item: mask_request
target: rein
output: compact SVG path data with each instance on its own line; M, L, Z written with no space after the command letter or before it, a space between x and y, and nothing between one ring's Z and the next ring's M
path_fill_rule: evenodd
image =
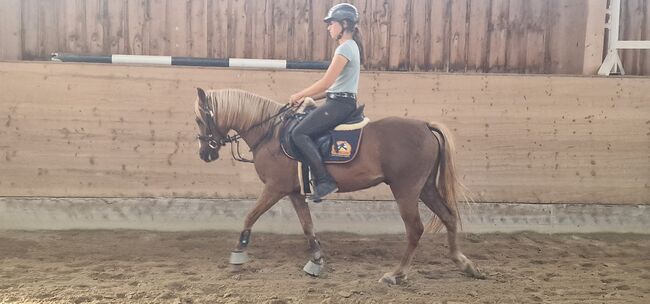
M217 130L214 111L211 109L206 109L202 107L202 110L209 115L207 122L208 134L206 135L197 135L197 139L206 142L213 150L220 146L224 146L229 142L231 145L231 154L234 160L249 163L254 163L254 161L243 157L240 152L240 145L239 141L242 137L241 134L245 134L252 130L265 124L293 108L286 104L277 113L239 133L231 136L229 135L222 136ZM249 151L254 151L258 145L262 143L269 138L273 131L273 128L281 122L276 120L269 128L268 132L255 143L251 145ZM218 140L214 139L216 134L218 136ZM236 151L233 144L236 144Z

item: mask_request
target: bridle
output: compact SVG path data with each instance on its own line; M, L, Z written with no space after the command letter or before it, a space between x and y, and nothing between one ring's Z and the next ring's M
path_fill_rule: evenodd
M239 133L231 136L227 134L225 135L220 134L216 125L215 112L208 103L207 105L201 105L200 107L202 112L207 114L208 118L205 122L207 127L207 131L205 135L198 134L197 139L208 144L209 148L216 149L221 146L226 146L227 142L231 144L231 154L234 159L241 162L254 163L254 161L243 157L240 152L240 146L239 141L242 137L241 134L245 134L254 129L274 119L292 109L294 108L288 104L284 105L277 113ZM268 132L257 141L257 142L250 146L250 152L254 151L258 146L272 135L273 128L281 122L276 120L269 128ZM232 144L236 144L236 152Z

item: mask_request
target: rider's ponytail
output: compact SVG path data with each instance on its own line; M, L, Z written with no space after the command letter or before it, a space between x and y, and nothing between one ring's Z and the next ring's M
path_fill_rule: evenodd
M358 45L360 56L360 62L362 66L365 63L364 50L362 42L362 37L359 28L356 26L355 25L353 32L353 39L356 43Z

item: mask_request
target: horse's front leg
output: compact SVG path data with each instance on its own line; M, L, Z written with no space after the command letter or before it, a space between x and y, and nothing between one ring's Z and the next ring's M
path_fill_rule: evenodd
M246 250L250 242L250 236L252 227L259 217L267 211L284 196L287 194L280 192L271 189L266 185L254 208L250 210L245 219L244 226L236 246L232 252L230 258L231 270L236 271L241 270L243 264L248 261L248 257Z
M324 261L319 241L316 236L313 230L313 224L309 206L305 201L305 197L297 193L289 195L294 208L296 211L309 245L310 251L312 256L303 269L307 274L314 276L319 276L324 269Z

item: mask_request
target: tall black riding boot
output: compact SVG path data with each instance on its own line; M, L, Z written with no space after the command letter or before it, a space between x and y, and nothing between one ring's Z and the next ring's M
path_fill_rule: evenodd
M308 164L311 170L315 180L314 192L311 198L312 201L316 203L321 202L323 197L334 192L339 191L335 181L326 169L321 156L316 146L313 141L310 139L302 142L299 148L301 151L303 157Z

